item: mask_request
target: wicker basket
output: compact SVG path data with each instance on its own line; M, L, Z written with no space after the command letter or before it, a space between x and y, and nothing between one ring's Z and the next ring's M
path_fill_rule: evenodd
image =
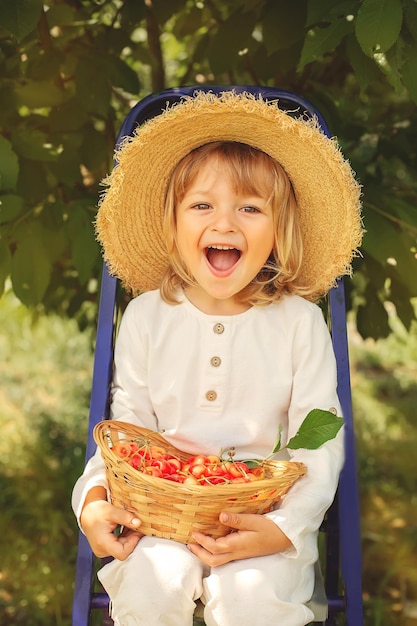
M225 510L240 513L264 513L270 511L273 507L298 479L306 473L306 468L302 463L287 461L266 461L264 465L268 478L246 483L203 486L199 485L185 485L145 474L131 467L126 461L121 459L110 448L117 443L145 439L151 445L162 446L171 454L185 461L192 456L174 447L158 433L123 422L107 420L96 425L94 432L95 441L100 448L106 467L106 472L112 503L116 506L134 512L141 520L140 531L145 534L174 540L183 543L192 543L192 531L200 531L215 538L226 535L231 529L220 523L218 519L220 512Z

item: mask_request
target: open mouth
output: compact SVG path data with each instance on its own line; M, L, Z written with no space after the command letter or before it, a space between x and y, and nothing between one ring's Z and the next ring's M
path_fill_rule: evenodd
M233 247L225 245L216 245L207 246L205 251L207 259L212 268L213 268L217 271L227 271L233 268L239 260L241 256L241 251Z

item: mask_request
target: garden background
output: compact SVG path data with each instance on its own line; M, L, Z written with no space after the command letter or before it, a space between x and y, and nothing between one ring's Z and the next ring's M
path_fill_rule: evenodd
M101 260L92 225L101 181L111 168L113 148L120 124L132 104L149 93L170 86L197 84L257 84L278 86L306 97L322 111L363 185L365 236L361 258L355 259L355 276L347 285L352 382L361 492L366 626L417 625L416 510L416 470L417 330L416 326L417 144L417 1L410 0L218 0L0 0L0 292L1 351L0 376L0 623L15 626L69 626L77 531L69 506L70 490L83 465Z

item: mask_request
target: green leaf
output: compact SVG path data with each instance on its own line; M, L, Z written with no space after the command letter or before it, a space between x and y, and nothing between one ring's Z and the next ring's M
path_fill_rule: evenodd
M329 24L325 27L317 27L309 31L306 37L302 51L299 65L299 69L303 69L305 65L318 59L325 54L333 52L337 46L341 43L342 39L353 30L352 23L343 18L335 21Z
M393 210L394 221L391 221L369 209L366 214L366 231L363 241L363 249L384 267L394 264L397 268L401 281L407 286L411 293L415 292L416 284L415 278L417 270L417 260L412 248L413 240L405 230L401 231L397 226L395 219L395 214ZM392 203L392 209L395 209L395 199Z
M417 73L416 69L417 65L417 45L416 43L411 47L409 48L407 61L404 64L402 68L403 83L407 89L410 96L416 105L417 103Z
M79 151L70 145L66 145L61 153L55 162L50 164L50 170L54 175L58 182L68 186L81 185L82 181L82 177L80 169Z
M17 155L13 150L12 145L9 141L0 135L0 189L5 190L14 190L16 187L19 171L19 164Z
M62 227L49 227L48 223L48 227L44 227L42 233L42 241L44 246L47 251L49 260L52 264L56 262L60 263L65 255L66 258L67 254L69 241L67 231ZM50 222L53 222L53 217L51 217Z
M18 106L25 106L31 108L37 108L53 106L60 104L68 97L68 94L60 89L50 81L43 80L39 81L26 79L16 84L14 90L17 103Z
M67 206L68 218L66 222L66 227L71 241L75 241L79 232L86 227L92 228L92 223L93 219L92 214L90 217L89 211L92 207L92 203L85 199L81 202L74 202Z
M255 74L258 78L259 82L267 84L270 76L277 72L278 67L280 76L285 76L287 72L292 72L296 68L300 58L301 50L301 40L294 45L289 48L269 54L265 47L262 43L257 46L253 53L250 53L250 58Z
M415 41L417 41L417 4L409 2L404 6L404 18L406 26Z
M326 23L331 22L336 18L340 18L341 16L354 15L357 9L357 0L310 0L308 3L308 11L306 25L310 27L319 23Z
M256 24L256 14L251 12L244 13L238 12L231 15L225 22L221 23L217 32L211 39L208 50L208 56L212 70L216 74L232 68L237 64L239 51L248 46L251 35Z
M285 0L269 0L262 18L263 40L267 49L270 53L288 48L298 41L304 40L306 28L307 4L305 0L289 3Z
M41 302L49 283L51 275L52 269L46 246L44 245L42 225L37 221L23 224L16 232L16 250L12 257L11 278L14 291L17 297L27 306L35 306Z
M165 0L152 0L152 10L160 25L164 24L173 14L183 9L184 5L184 0L169 0L168 2Z
M110 83L115 86L118 87L131 94L137 95L140 89L140 82L137 73L122 59L109 55L106 60L105 66L109 77Z
M390 294L391 300L394 302L397 315L408 330L411 330L411 325L415 319L414 309L411 303L410 296L410 292L405 287L403 283L394 276L391 277Z
M26 73L27 77L33 80L38 80L49 81L58 76L60 69L60 65L64 58L61 52L55 48L48 51L43 52L31 58L29 62L27 71Z
M30 160L46 162L53 162L57 160L58 156L56 148L50 144L47 135L42 131L35 129L28 129L24 130L19 130L12 135L12 142L16 153L25 158Z
M108 78L104 73L98 62L92 57L81 58L77 68L75 77L77 98L83 104L85 111L96 115L100 117L106 117L110 106L111 86Z
M289 441L286 447L293 450L302 448L312 450L317 449L326 442L334 438L338 433L344 422L343 418L339 417L332 412L319 409L312 409L305 418L296 434Z
M281 436L283 428L281 424L280 423L278 430L278 435L272 451L273 454L277 453L281 448Z
M364 54L364 53L357 41L356 37L352 35L347 38L347 44L346 49L347 55L353 69L361 91L362 92L371 84L380 79L381 73L374 61Z
M75 12L74 8L68 5L60 4L58 5L50 6L46 14L48 25L51 28L55 26L72 25L75 20Z
M99 254L99 245L95 239L93 226L91 224L90 227L85 226L78 234L73 243L72 250L72 256L74 265L78 272L80 283L84 286L92 276L93 270Z
M359 9L357 16L355 29L357 38L363 50L368 56L372 56L374 52L385 52L394 44L400 33L403 14L402 5L400 0L363 0Z
M17 186L17 191L32 207L34 203L40 202L44 202L45 197L47 197L49 190L45 164L39 161L32 161L22 158L20 161L20 168Z
M15 37L19 42L27 35L35 29L39 20L41 13L43 4L42 0L2 0L0 15L0 25Z
M178 14L174 26L173 31L177 39L181 39L195 33L200 27L204 25L203 16L204 18L204 13L202 9L195 6L193 6L188 9Z
M49 123L51 132L72 132L81 128L89 119L89 117L79 100L75 97L53 108L49 116Z
M4 224L13 221L22 211L24 206L24 202L22 197L17 195L11 194L5 194L0 196L0 224Z
M358 330L362 338L368 338L377 339L388 336L391 331L388 321L388 315L384 306L374 288L370 283L366 289L364 295L367 304L358 306L356 322Z
M198 40L194 50L193 56L196 63L204 62L206 58L207 54L207 50L210 44L210 36L207 32L203 34Z
M111 156L109 152L109 146L105 135L101 133L91 126L88 126L83 133L83 139L79 152L81 159L81 161L91 172L103 166Z
M406 46L401 36L400 35L394 44L385 54L385 62L381 65L381 69L390 83L398 94L402 94L403 88L403 72L402 68L404 63L405 58L409 56L406 50Z
M256 468L260 466L262 462L260 460L254 459L245 459L244 461L248 468L251 469Z
M145 16L146 7L144 2L139 2L136 0L124 0L124 1L120 9L121 27L127 29L136 28Z
M417 215L415 202L411 196L410 196L409 200L398 197L395 197L390 204L398 217L403 223L402 228L406 231L414 232L415 236L417 229ZM408 128L404 133L403 136L406 140L404 143L399 140L400 148L397 153L407 160L408 152L414 148L415 136L407 132ZM412 166L412 161L410 161L411 171L409 171L409 180L413 182L415 176L414 169ZM392 142L390 142L388 147L393 153L395 146Z
M5 128L11 124L15 120L16 114L16 99L14 91L14 87L12 82L6 81L3 77L2 81L3 83L2 85L0 81L0 126ZM3 67L0 71L4 71Z
M6 239L0 239L0 297L4 292L5 282L9 275L11 270L11 256L9 248Z

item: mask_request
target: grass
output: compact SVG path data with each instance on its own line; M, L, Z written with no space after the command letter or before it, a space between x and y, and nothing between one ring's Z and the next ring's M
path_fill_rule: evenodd
M0 366L0 422L2 426L0 441L0 623L12 626L70 626L77 530L70 506L70 495L73 484L83 468L92 362L90 334L78 332L75 322L52 317L32 321L24 308L9 294L0 301L0 349L3 356ZM362 511L365 617L365 626L417 626L417 568L415 561L417 538L417 480L416 463L417 425L414 415L417 402L417 327L408 335L393 317L393 334L385 341L363 341L352 331L350 335L354 411L358 445L358 458Z
M33 324L25 310L12 297L0 300L0 350L3 357L0 366L0 419L2 426L0 449L0 623L16 626L67 626L71 610L73 573L77 535L69 500L72 486L83 467L87 412L91 374L91 353L89 336L78 333L75 323L57 318L42 318Z
M415 556L417 551L417 480L416 463L417 423L415 419L415 408L417 404L417 326L408 334L392 316L393 334L384 341L362 341L351 332L352 390L356 431L357 435L361 502L366 620L366 626L417 626L417 568Z

